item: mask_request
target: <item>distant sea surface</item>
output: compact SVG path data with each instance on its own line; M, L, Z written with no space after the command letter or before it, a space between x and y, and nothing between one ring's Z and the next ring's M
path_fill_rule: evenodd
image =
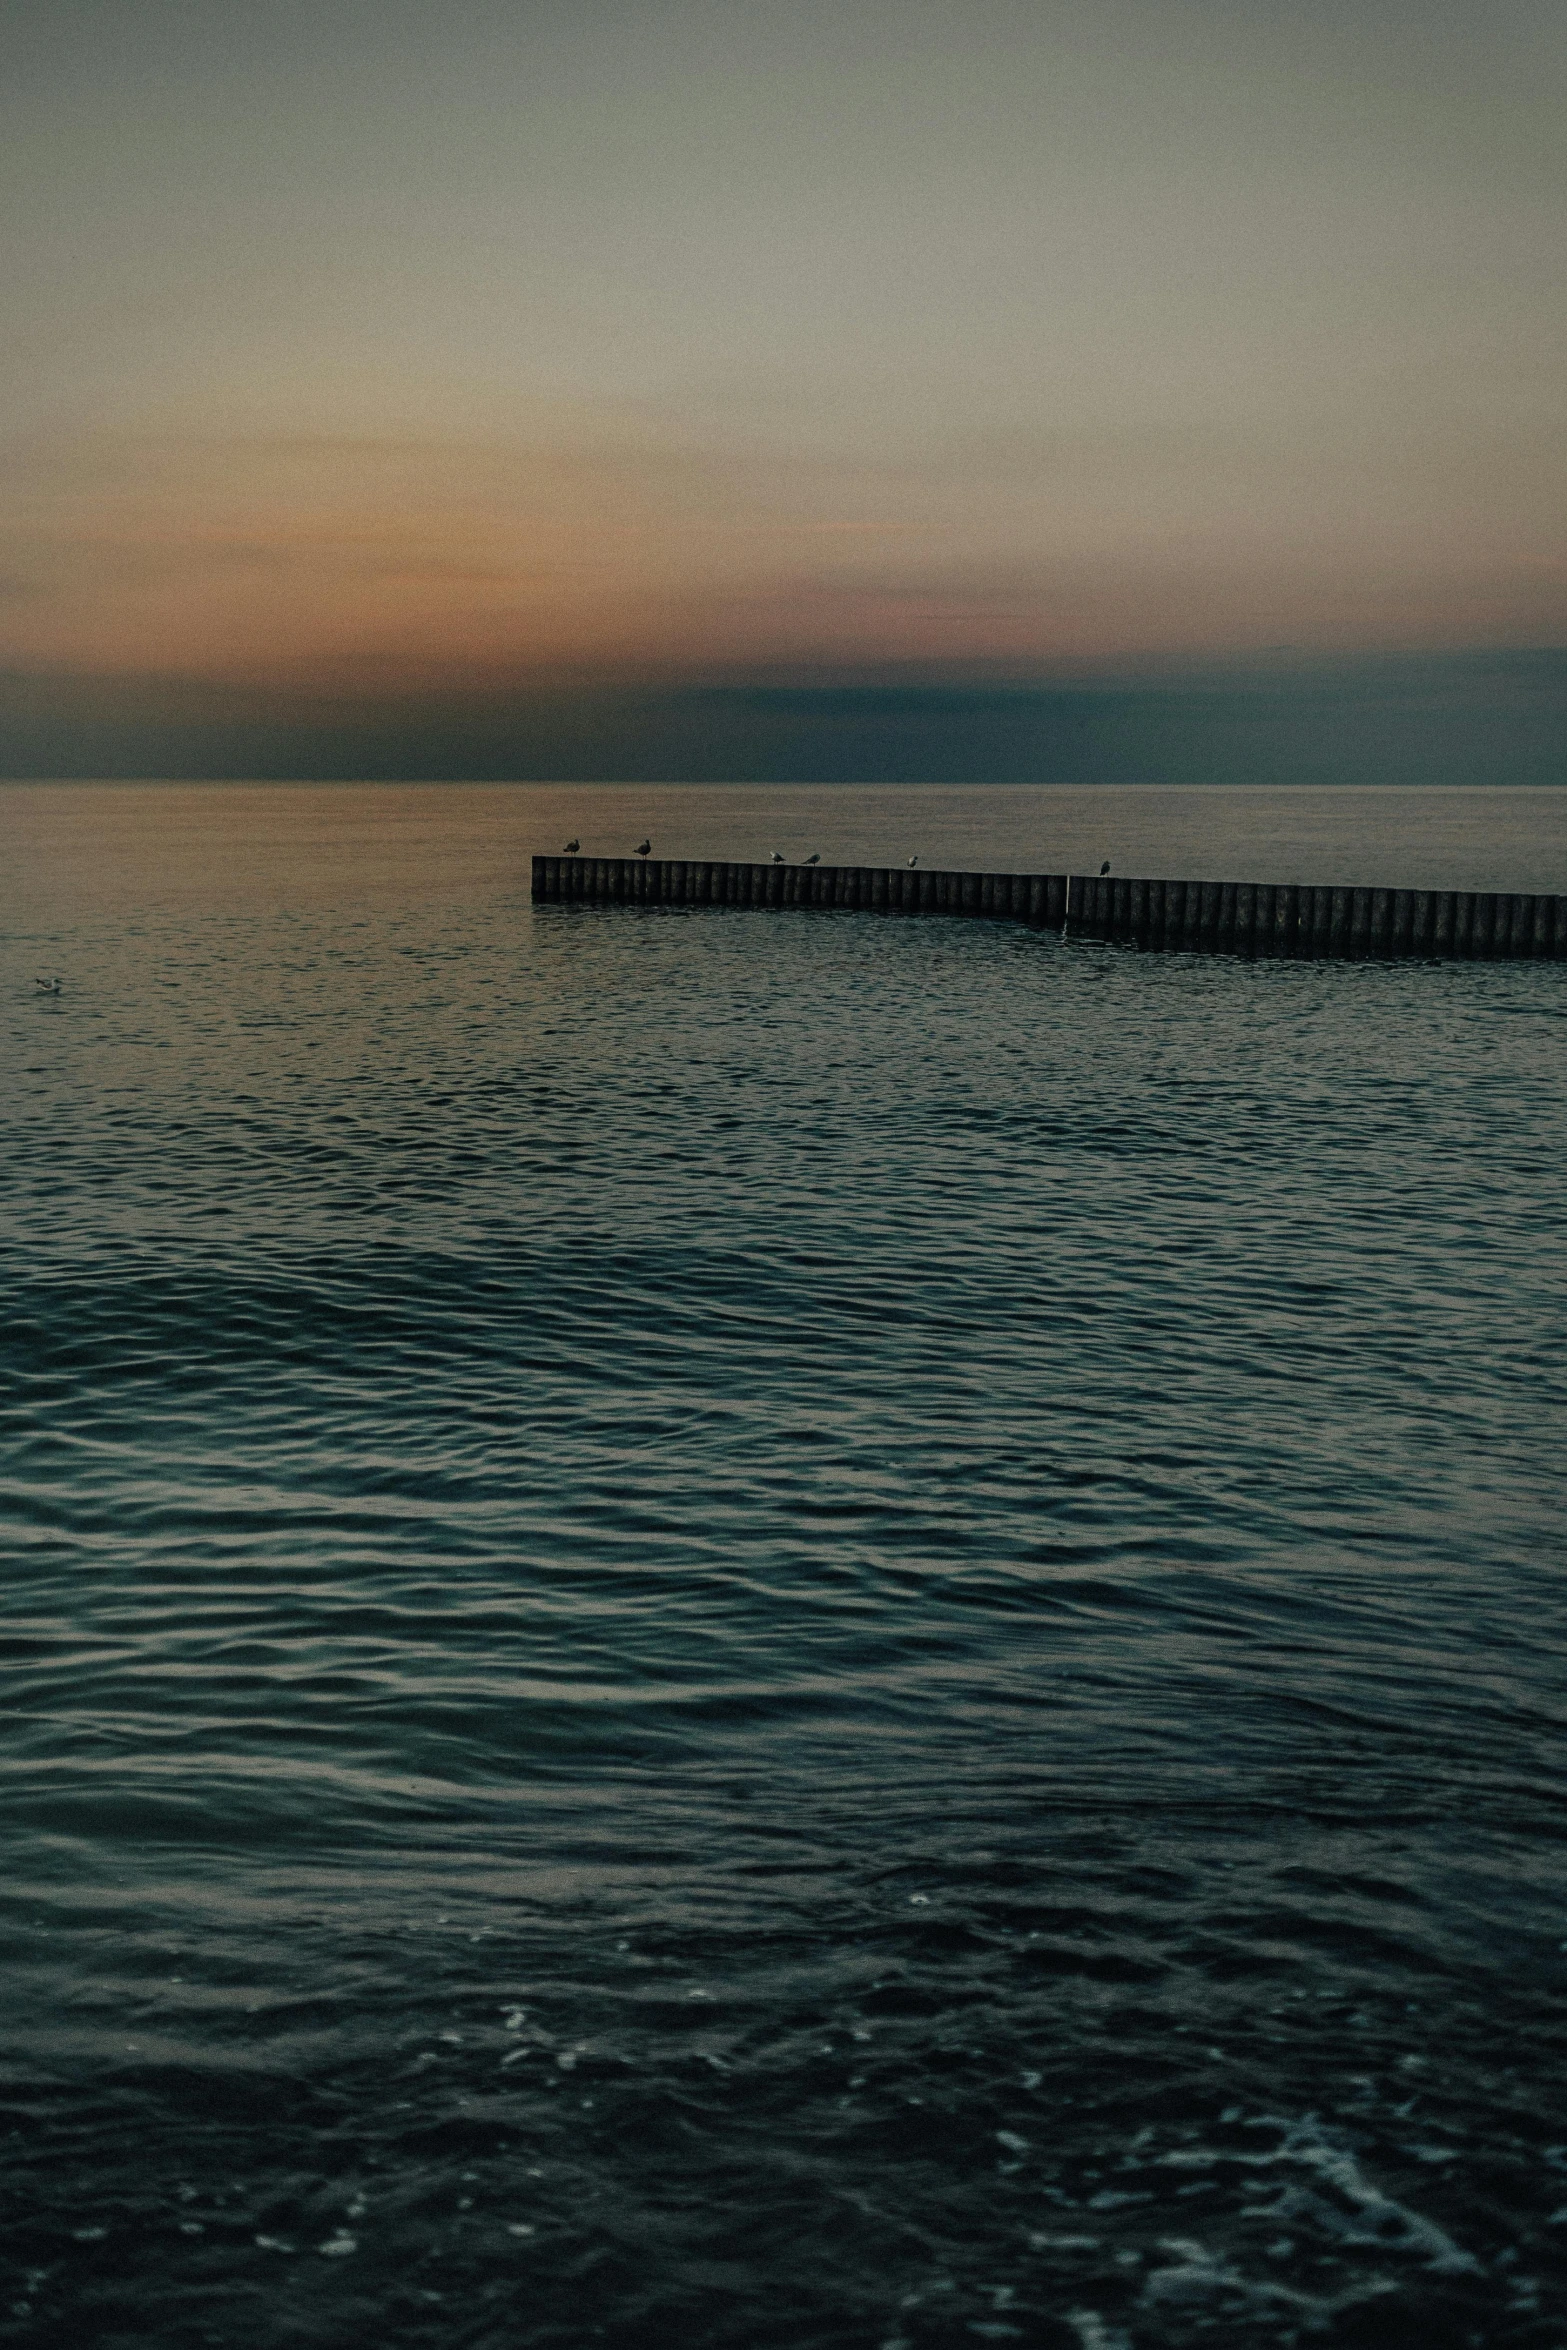
M1141 2350L1169 2344L1562 2345L1567 2315L1567 966L1256 963L1127 952L974 921L530 906L531 850L656 851L1208 876L1567 890L1567 793L46 786L0 788L0 1355L7 1477L0 1509L0 2335L50 2350L553 2345Z

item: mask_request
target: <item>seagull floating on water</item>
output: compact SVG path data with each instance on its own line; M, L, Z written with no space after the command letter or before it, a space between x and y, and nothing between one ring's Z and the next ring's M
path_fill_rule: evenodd
M651 852L651 842L649 838L645 838L637 847L636 854L640 857L645 859Z
M568 855L578 854L580 850L580 840L574 837L565 846L564 853Z
M816 866L820 861L820 852L813 852L802 861L806 866Z
M1109 875L1111 868L1110 860L1106 859L1101 865L1100 872L1101 877Z
M61 981L59 977L49 977L35 976L35 987L44 992L56 995L61 992Z

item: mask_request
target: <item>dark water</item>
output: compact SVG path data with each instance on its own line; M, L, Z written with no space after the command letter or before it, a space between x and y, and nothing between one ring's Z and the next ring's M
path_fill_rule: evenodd
M1567 1597L1561 1500L1567 1396L1567 967L1233 964L1068 945L997 925L528 906L526 854L569 824L694 826L695 794L2 793L6 1496L0 1796L2 2323L20 2344L420 2345L1559 2344L1567 2340ZM1193 816L1221 871L1317 854L1355 879L1545 886L1562 819L1524 800L1415 808L1251 797ZM823 794L706 800L707 845L733 854L762 822L889 855L891 819L1005 864L1025 827L1015 795L852 808ZM1160 829L1147 793L1058 808L1053 841Z

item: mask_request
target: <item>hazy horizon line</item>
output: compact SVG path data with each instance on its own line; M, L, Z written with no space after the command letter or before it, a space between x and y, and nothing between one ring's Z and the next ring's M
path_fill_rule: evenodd
M721 680L528 682L505 687L300 695L207 680L94 679L0 670L0 775L13 781L90 780L995 783L1276 782L1567 783L1567 647L1549 646L1185 662L1007 680L911 672L805 679L753 674Z

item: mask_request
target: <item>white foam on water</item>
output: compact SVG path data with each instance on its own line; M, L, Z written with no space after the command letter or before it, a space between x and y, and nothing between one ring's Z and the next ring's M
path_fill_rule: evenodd
M1309 2118L1288 2128L1282 2144L1268 2160L1276 2164L1295 2163L1332 2189L1351 2209L1347 2215L1314 2198L1315 2213L1342 2241L1418 2253L1433 2272L1444 2274L1482 2274L1480 2261L1457 2245L1435 2222L1391 2198L1366 2177L1354 2155ZM1300 2205L1299 2190L1279 2198L1278 2216L1291 2216Z
M1257 2117L1245 2126L1282 2131L1278 2146L1260 2154L1205 2148L1176 2148L1159 2159L1164 2167L1198 2169L1240 2165L1260 2174L1295 2167L1333 2191L1337 2204L1306 2186L1284 2182L1268 2212L1280 2219L1309 2218L1340 2242L1417 2254L1437 2274L1482 2274L1481 2264L1433 2221L1386 2194L1366 2176L1354 2154L1310 2117L1290 2124L1273 2117ZM1445 2149L1434 2158L1448 2160ZM1252 2191L1262 2191L1260 2177Z
M1108 2325L1098 2312L1088 2309L1076 2309L1065 2313L1066 2322L1076 2333L1083 2350L1130 2350L1129 2337L1119 2329Z
M1175 2256L1171 2264L1149 2271L1143 2286L1144 2303L1196 2302L1220 2293L1259 2309L1287 2307L1318 2323L1330 2315L1330 2305L1313 2297L1264 2280L1252 2280L1192 2239L1163 2237L1160 2249Z

